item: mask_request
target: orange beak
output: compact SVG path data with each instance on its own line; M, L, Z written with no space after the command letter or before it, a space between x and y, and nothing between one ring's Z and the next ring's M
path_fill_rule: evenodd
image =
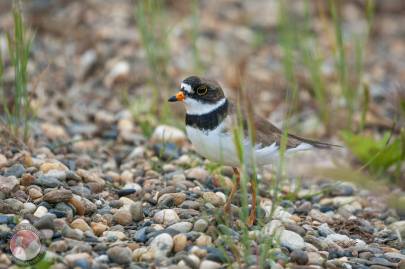
M185 99L185 95L183 91L179 91L176 95L169 98L168 101L170 102L183 101Z

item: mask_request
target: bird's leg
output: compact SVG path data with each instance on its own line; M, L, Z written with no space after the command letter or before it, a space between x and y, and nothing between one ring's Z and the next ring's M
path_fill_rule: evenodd
M240 174L237 168L233 168L234 173L236 176L236 180L233 185L230 193L229 194L228 198L225 204L224 209L225 212L228 213L230 212L232 200L234 195L237 191L239 189L240 181Z
M254 223L256 219L256 215L257 195L257 178L255 177L254 176L251 180L251 186L252 202L252 206L251 210L247 223L248 226L252 226Z

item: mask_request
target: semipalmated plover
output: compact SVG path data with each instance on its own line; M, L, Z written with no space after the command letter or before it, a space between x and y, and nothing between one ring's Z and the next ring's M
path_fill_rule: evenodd
M236 125L238 118L238 111L237 106L226 97L221 87L216 81L195 76L190 76L182 81L180 90L176 95L169 98L169 102L183 101L186 109L186 120L185 118L187 136L198 153L211 161L220 163L225 165L232 166L236 176L236 180L224 206L225 211L229 212L233 196L239 187L240 181L240 176L237 167L240 167L241 160L239 159L233 131ZM274 163L279 156L281 140L283 136L283 132L271 123L265 119L253 114L252 123L255 137L252 139L248 132L247 115L242 113L244 130L244 136L242 139L243 151L245 155L249 154L252 156L245 156L242 161L250 163L252 159L258 167ZM285 154L316 148L329 148L334 145L304 138L288 133ZM256 217L256 179L251 179L252 207L248 222L249 226L253 224Z

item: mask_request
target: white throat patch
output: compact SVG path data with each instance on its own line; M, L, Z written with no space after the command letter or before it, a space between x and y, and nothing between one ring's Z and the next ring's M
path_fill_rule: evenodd
M209 104L211 103L203 103L191 98L186 97L183 102L184 102L186 109L187 114L192 115L199 115L206 114L216 109L225 103L226 99L227 98L223 98L216 103Z

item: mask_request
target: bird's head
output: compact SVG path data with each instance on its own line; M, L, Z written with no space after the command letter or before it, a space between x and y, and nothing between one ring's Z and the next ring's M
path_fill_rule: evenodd
M180 101L184 102L188 114L203 114L209 112L217 107L226 100L223 90L220 86L216 81L203 78L200 78L196 76L190 76L183 80L181 84L179 92L175 95L169 98L168 102L173 102Z

